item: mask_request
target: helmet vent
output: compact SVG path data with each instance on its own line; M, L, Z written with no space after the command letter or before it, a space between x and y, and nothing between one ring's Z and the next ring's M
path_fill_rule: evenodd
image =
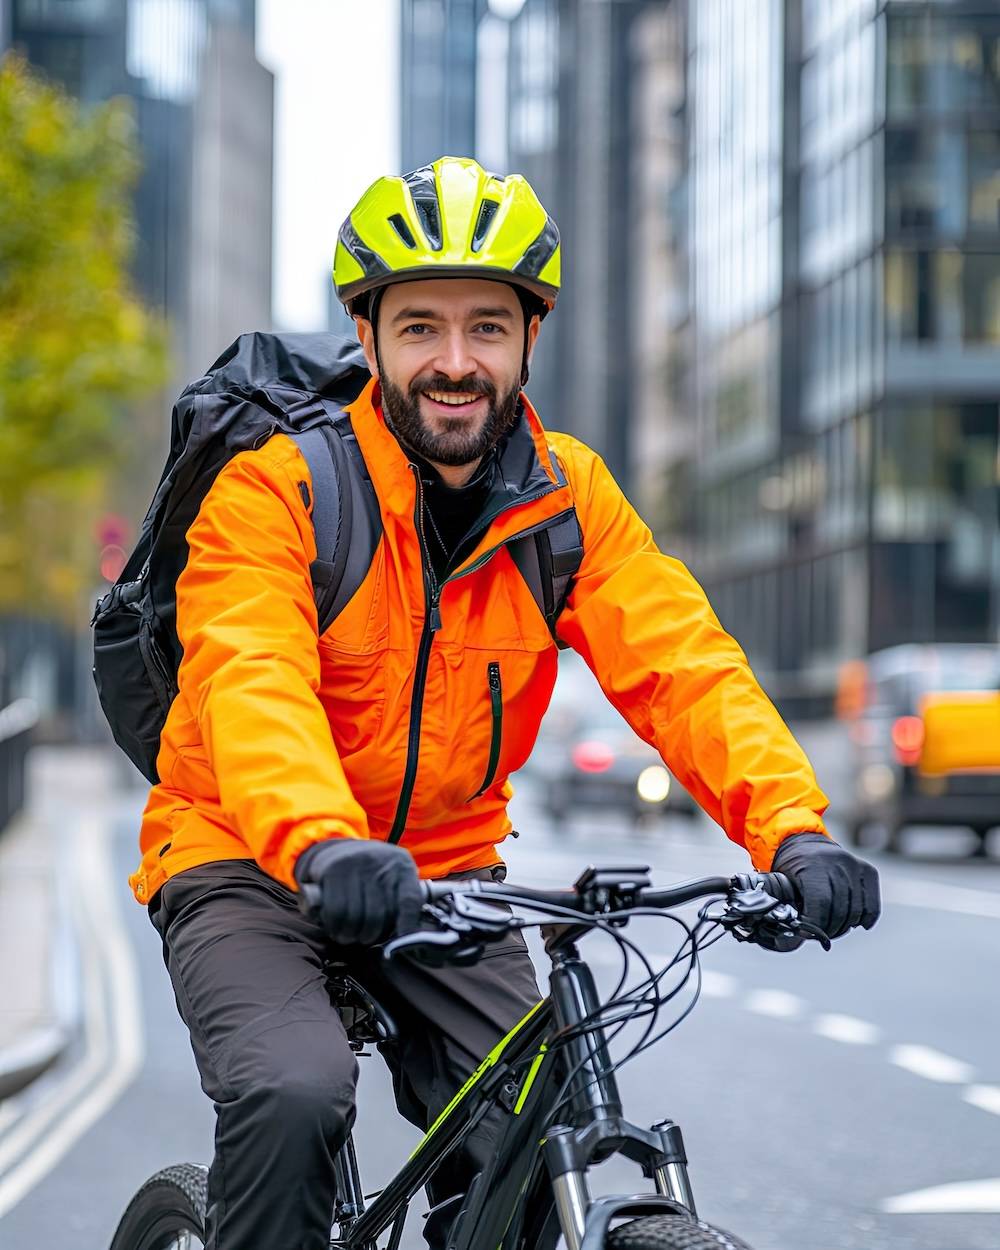
M415 240L405 220L401 214L396 213L388 218L389 224L392 226L404 245L411 249L415 250L417 245Z
M404 181L407 185L423 231L431 251L440 251L442 247L442 231L437 187L433 167L427 166L404 176Z
M499 202L489 199L484 199L481 204L478 218L471 243L471 250L476 254L482 249L491 224L499 208Z

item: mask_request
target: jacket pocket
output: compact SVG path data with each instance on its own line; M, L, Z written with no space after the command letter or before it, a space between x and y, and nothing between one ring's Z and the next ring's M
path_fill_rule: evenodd
M480 787L467 801L471 801L484 793L493 784L499 761L503 728L503 708L501 671L499 662L491 661L487 667L488 686L491 706L491 738L489 755L485 775Z

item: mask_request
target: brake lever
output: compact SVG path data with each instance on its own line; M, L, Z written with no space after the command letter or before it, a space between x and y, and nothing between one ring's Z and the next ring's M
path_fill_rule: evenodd
M817 939L826 951L831 950L831 940L820 928L800 915L796 908L787 902L779 902L758 885L750 889L734 891L727 900L726 909L717 921L739 941L757 941L761 933L767 933L770 938L788 943L786 950L796 949L804 937Z
M392 961L401 956L409 954L420 962L432 967L441 968L448 966L469 966L477 962L484 952L484 944L480 942L469 943L467 936L454 931L440 931L418 930L390 941L383 948L383 960Z

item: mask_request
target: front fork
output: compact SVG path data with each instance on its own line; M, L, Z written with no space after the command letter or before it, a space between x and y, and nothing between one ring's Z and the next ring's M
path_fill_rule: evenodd
M621 1153L641 1165L645 1175L653 1179L657 1193L674 1205L685 1208L693 1217L696 1213L680 1127L668 1120L653 1125L647 1132L624 1121L620 1096L602 1030L582 1032L564 1043L567 1066L578 1071L569 1096L574 1120L579 1127L559 1126L550 1130L543 1149L551 1178L559 1222L568 1250L582 1250L591 1200L587 1183L587 1167L613 1153ZM567 949L555 954L550 989L556 1031L578 1029L601 1005L591 970L580 958L572 944Z

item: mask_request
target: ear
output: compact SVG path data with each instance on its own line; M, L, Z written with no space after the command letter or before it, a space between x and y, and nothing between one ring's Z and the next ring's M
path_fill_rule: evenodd
M358 338L361 345L370 371L373 377L379 378L378 358L375 343L375 336L372 324L368 319L356 315L355 321Z
M533 353L535 343L539 333L541 322L540 318L537 314L532 316L527 328L527 346L526 353L527 359L530 363Z

